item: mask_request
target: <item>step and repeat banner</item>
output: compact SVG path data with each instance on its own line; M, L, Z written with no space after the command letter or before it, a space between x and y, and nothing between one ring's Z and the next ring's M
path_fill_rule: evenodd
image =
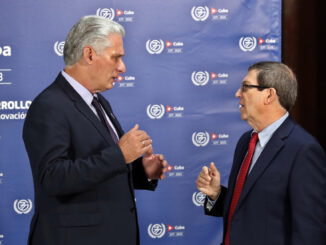
M196 190L195 181L202 167L214 161L221 173L221 182L226 186L236 143L241 134L250 127L240 119L238 100L234 95L247 71L248 66L255 62L266 60L281 61L281 0L224 0L200 1L182 0L175 1L131 0L117 1L113 0L73 1L2 0L0 4L0 245L21 245L26 244L30 221L34 211L33 183L29 163L22 139L22 128L28 108L37 94L50 84L64 67L63 56L64 41L69 30L81 16L95 14L117 21L125 27L126 35L124 40L126 72L119 77L113 89L102 94L109 100L125 131L137 123L151 136L155 153L164 153L169 165L165 180L160 182L156 192L136 191L136 201L139 213L141 244L185 244L219 244L222 238L222 219L205 216L203 210L204 195Z

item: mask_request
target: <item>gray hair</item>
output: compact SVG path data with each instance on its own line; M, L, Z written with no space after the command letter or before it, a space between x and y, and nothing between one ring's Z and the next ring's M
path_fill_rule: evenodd
M288 111L292 108L295 103L297 96L297 86L298 88L296 77L292 70L284 64L279 62L259 62L252 65L248 68L248 71L254 70L258 71L257 79L258 85L275 89L279 99L280 104Z
M125 31L123 27L118 23L109 20L103 17L94 15L89 15L81 18L71 29L67 36L64 47L64 61L67 66L71 66L80 60L83 54L83 50L85 46L89 45L94 48L94 49L99 55L107 48L112 44L108 41L108 36L112 34L118 34L124 37Z

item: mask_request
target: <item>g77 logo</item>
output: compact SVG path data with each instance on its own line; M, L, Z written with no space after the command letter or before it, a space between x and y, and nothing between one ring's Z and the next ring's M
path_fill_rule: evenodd
M206 146L209 142L209 136L208 132L194 132L192 135L192 141L194 145L198 147L202 147Z

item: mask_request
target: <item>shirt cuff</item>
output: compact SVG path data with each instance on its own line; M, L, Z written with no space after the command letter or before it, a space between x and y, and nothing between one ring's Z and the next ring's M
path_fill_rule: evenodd
M215 201L211 199L207 196L207 200L206 207L208 210L209 211L211 211L218 199L220 195L221 191L220 191L218 195L216 200Z

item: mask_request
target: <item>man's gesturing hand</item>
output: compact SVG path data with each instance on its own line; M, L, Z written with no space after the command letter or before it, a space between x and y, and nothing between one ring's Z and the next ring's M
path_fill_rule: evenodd
M212 161L209 168L206 166L203 167L196 181L196 185L198 189L198 190L207 195L210 199L215 200L216 200L219 194L221 189L220 182L220 174Z
M167 170L167 162L162 154L153 154L153 150L151 147L150 151L147 151L144 155L142 160L144 168L144 170L146 174L149 179L158 179L162 180L165 178L165 174Z
M128 164L132 162L138 158L151 149L152 145L151 146L152 141L145 131L141 130L139 130L139 126L137 123L133 128L121 137L118 143L118 145L120 148L123 154L125 160L127 164Z

